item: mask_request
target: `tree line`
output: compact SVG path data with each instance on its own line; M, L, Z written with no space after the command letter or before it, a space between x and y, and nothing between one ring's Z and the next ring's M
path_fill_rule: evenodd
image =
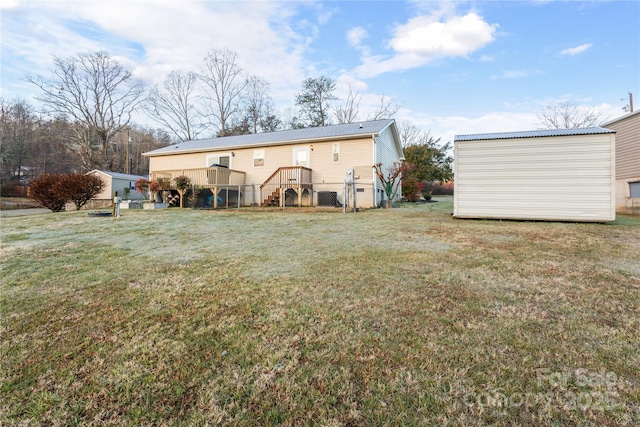
M270 83L259 76L247 75L238 64L237 53L227 49L213 49L208 52L198 70L171 71L162 84L149 88L129 70L105 51L76 54L68 57L53 55L53 65L48 76L26 76L26 80L39 88L35 99L43 106L39 111L23 99L0 100L0 155L3 182L19 176L36 176L43 173L71 173L99 169L143 175L148 174L148 160L142 156L143 152L185 140L264 132L296 128L355 122L363 120L360 108L362 96L350 88L346 99L342 100L336 96L336 81L326 76L307 78L294 98L296 111L278 112L269 93ZM409 153L418 149L421 154L413 159L422 161L430 154L436 155L431 169L442 168L433 176L443 180L450 176L449 145L440 146L438 141L405 122L401 129L402 144ZM364 121L391 118L402 106L382 96L376 110L370 110ZM133 121L134 114L144 113L159 126L154 129L142 127ZM421 172L420 178L429 176Z
M96 168L101 168L124 173L127 169L131 174L144 175L148 174L148 160L141 153L171 144L172 140L169 134L163 130L144 127L130 122L127 127L110 138L105 149L108 162L103 164L105 156L92 148L100 146L99 138L95 137L88 139L88 149L82 149L75 136L78 129L77 124L63 116L52 116L37 110L23 99L6 100L0 98L0 150L1 178L3 186L3 195L7 195L14 186L29 181L40 174L59 174L83 172ZM86 155L84 161L77 151L83 151ZM129 155L125 154L128 147Z

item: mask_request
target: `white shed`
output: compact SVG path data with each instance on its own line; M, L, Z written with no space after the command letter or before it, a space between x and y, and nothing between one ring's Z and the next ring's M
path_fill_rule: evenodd
M141 176L107 171L103 171L95 169L87 173L87 175L94 175L98 176L103 180L104 184L102 191L94 198L98 200L107 200L110 204L113 198L114 192L118 192L118 196L123 196L125 187L130 190L129 200L144 200L147 198L145 194L142 194L135 191L135 182L142 178L148 179L146 176Z
M532 220L585 221L602 222L615 220L615 132L607 129L597 127L593 128L550 130L466 135L456 135L454 139L454 217Z

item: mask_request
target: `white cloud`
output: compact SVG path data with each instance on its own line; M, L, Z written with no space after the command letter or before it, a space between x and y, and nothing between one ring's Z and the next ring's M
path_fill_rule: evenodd
M538 70L507 70L499 74L490 76L492 80L505 79L521 79L529 77L533 75L542 74L542 71Z
M422 66L436 59L447 57L465 57L494 40L494 32L498 28L498 24L488 24L476 12L471 12L463 16L454 16L445 19L441 18L442 12L438 11L431 15L425 15L412 18L406 24L398 25L393 31L393 37L387 45L395 52L391 57L381 55L371 56L365 56L362 60L362 64L356 71L360 77L372 77L387 72L405 70Z
M560 55L567 56L574 56L582 53L586 51L592 47L592 43L586 43L588 44L583 44L572 48L568 48L563 50L559 52Z
M238 53L238 63L246 73L259 75L271 83L272 97L290 99L304 77L306 64L304 54L317 29L316 23L300 27L296 14L303 6L280 2L224 2L192 1L187 4L166 0L154 2L151 14L149 2L135 1L127 2L125 11L122 2L22 2L10 9L2 9L2 44L3 72L10 72L22 77L27 73L48 75L52 54L66 56L88 51L105 50L131 68L137 76L151 84L160 83L172 69L198 70L207 51L212 48L228 48ZM330 14L325 13L318 17L319 22L329 18ZM13 87L8 92L18 92Z
M368 37L367 31L363 27L358 26L351 29L347 32L347 40L350 46L355 47L361 47L362 41Z
M420 114L408 113L403 117L399 117L399 121L407 120L424 130L428 130L436 138L441 138L442 144L453 140L455 135L532 130L538 128L537 117L536 113L524 112L511 112L497 111L487 113L476 117L456 116L431 116Z

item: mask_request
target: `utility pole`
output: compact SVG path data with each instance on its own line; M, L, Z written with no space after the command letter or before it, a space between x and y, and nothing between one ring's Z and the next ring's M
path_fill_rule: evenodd
M629 104L630 112L633 112L633 96L631 92L628 93L629 97Z
M125 173L128 174L130 173L130 168L129 149L129 145L131 141L130 131L130 127L127 127L127 137L126 144L125 165Z

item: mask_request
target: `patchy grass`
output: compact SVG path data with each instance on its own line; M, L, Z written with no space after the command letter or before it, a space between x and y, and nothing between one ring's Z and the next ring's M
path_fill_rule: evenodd
M2 247L0 424L5 425L355 425L640 425L640 218L622 217L612 224L594 224L453 220L450 197L436 204L346 214L305 210L196 211L192 210L124 211L122 218L91 218L84 212L0 219Z

